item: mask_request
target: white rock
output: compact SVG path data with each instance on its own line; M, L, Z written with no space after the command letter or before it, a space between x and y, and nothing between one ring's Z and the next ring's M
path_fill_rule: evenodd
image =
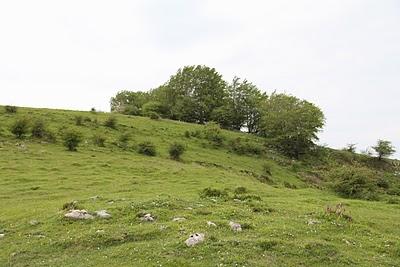
M3 238L5 235L6 234L0 234L0 238Z
M180 217L175 217L175 219L174 217L172 221L177 222L181 222L186 220L186 218Z
M40 224L38 223L40 222L36 220L33 220L29 221L29 224L33 226Z
M319 224L320 222L320 221L312 219L309 219L307 223L309 225Z
M96 230L96 233L101 234L106 232L102 229L98 229L100 230Z
M71 210L63 216L67 217L65 218L76 219L93 219L94 217L85 210Z
M216 227L218 226L214 223L210 221L208 221L207 224L209 226Z
M141 218L142 222L143 221L153 222L155 220L153 216L149 213L147 214L146 214L142 217Z
M195 233L191 235L190 236L185 242L185 244L189 247L194 246L204 241L204 234L202 233Z
M241 225L238 223L236 223L231 221L230 220L229 225L231 228L231 230L236 231L242 231Z
M102 210L94 212L97 214L95 215L101 218L109 218L111 217L111 213L110 215L106 210Z

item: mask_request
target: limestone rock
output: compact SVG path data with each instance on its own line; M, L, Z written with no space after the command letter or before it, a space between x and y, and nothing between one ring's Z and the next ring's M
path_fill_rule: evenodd
M186 239L185 244L189 247L191 247L203 242L204 240L204 234L202 233L193 233L195 234L191 234L187 240Z
M207 224L208 226L217 227L217 226L214 222L208 221Z
M102 210L94 212L97 214L95 215L101 218L109 218L111 217L111 213L110 215L106 210Z
M231 221L230 220L229 225L231 228L231 230L235 231L239 232L237 231L242 231L241 225L238 223L236 223Z
M94 217L85 210L71 210L63 216L67 217L65 218L74 219L85 219L83 220L89 219L93 219Z
M142 221L152 222L156 219L149 213L147 214L146 214L143 216L141 218Z
M186 218L180 217L175 217L175 219L174 217L172 221L177 222L181 222L186 220Z

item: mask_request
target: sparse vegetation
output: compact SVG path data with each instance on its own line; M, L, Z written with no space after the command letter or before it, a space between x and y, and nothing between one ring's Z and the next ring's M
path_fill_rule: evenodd
M183 144L175 142L176 143L171 144L169 150L169 154L172 159L176 160L180 160L181 156L184 152L185 150L185 146Z
M11 127L11 131L15 136L15 137L19 139L23 139L25 137L29 130L29 120L26 118L19 118L13 123Z
M115 116L111 116L109 117L105 120L104 125L105 126L112 129L116 129L117 127L117 120Z
M16 106L12 106L8 105L4 107L6 113L13 114L13 113L17 113L18 108Z
M138 146L138 153L149 156L155 156L157 154L155 145L152 142L148 141L144 141L146 142L139 143Z
M40 138L44 138L47 134L46 126L43 120L39 119L36 119L33 124L32 127L31 131L32 137Z
M107 139L106 138L104 135L100 134L95 134L93 137L93 141L95 145L101 147L105 147L105 143Z
M63 143L66 148L70 151L77 151L77 148L79 144L82 140L82 134L79 132L78 131L69 129L68 131L67 129L63 135Z

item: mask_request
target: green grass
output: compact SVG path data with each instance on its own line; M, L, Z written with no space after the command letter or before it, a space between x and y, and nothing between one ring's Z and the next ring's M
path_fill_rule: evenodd
M295 171L289 160L273 152L260 156L237 155L225 147L217 148L200 138L184 138L185 131L203 130L203 126L165 120L152 120L148 118L116 115L118 123L117 130L102 126L110 114L40 109L19 108L17 114L0 114L0 231L6 235L0 239L0 266L400 266L400 204L389 204L384 201L370 201L343 199L328 190L318 190L306 183L300 173ZM8 129L17 117L42 118L57 136L56 144L33 139L16 140ZM112 214L112 218L86 221L72 221L64 219L63 204L77 200L78 205L90 211L105 209ZM83 133L84 139L76 152L67 152L59 138L65 128L75 128ZM345 202L347 214L352 217L352 221L325 215L325 207ZM144 141L154 142L158 156L150 157L136 153L136 145ZM170 160L168 152L169 146L177 141L187 146L181 161ZM193 232L205 232L205 242L192 248L185 247L184 240ZM212 199L201 197L201 192L208 187L225 191L227 196ZM272 169L271 183L262 183L258 178L266 161ZM223 131L226 140L242 137L260 143L261 139L240 133ZM116 146L120 135L126 131L132 136L127 149ZM105 147L94 146L92 138L97 132L107 137ZM143 212L149 212L157 217L154 223L143 223L137 216ZM227 226L230 220L241 223L245 230L235 233ZM235 189L240 186L248 189L241 198L248 200L240 201L234 199ZM92 122L84 121L82 126L75 126L76 115L90 118ZM184 222L172 222L173 217L186 217ZM217 228L207 227L207 221L216 222ZM286 188L285 184L295 185L297 189ZM31 220L37 220L40 224L30 225ZM311 219L319 222L309 225Z

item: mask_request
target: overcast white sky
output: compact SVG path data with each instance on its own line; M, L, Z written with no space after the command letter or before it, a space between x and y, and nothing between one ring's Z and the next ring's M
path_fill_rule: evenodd
M89 110L92 106L105 111L109 111L109 100L118 90L146 90L164 83L180 66L196 64L204 64L216 68L228 81L236 75L249 80L265 91L286 92L313 102L322 108L327 118L327 123L320 141L334 147L342 147L349 143L357 143L360 150L374 144L378 138L389 139L400 151L400 0L321 0L259 1L207 0L85 1L39 1L0 0L0 105L11 104L21 106L59 108Z

